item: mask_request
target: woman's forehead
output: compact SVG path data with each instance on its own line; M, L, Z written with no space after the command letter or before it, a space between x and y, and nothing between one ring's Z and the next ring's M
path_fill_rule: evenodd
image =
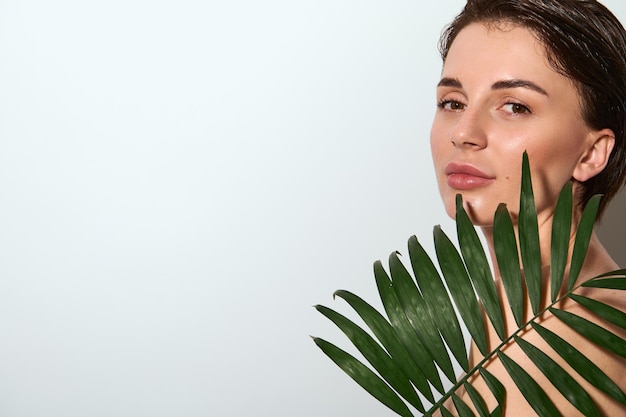
M475 23L468 26L462 30L452 43L442 69L442 77L457 78L464 84L478 80L493 83L500 80L513 79L524 79L540 84L547 84L545 90L554 83L559 87L566 84L572 86L570 80L555 70L547 58L544 46L529 29L519 26L497 26Z

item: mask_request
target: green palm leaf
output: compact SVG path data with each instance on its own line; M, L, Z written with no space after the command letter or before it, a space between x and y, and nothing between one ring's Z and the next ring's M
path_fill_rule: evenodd
M452 395L453 402L459 415L459 417L476 417L475 415L466 403L460 398L456 395Z
M466 346L460 325L455 312L453 304L441 279L434 265L415 236L412 236L408 241L409 254L412 267L417 284L428 306L430 311L438 311L433 317L441 333L447 344L465 372L468 372L468 363L466 355Z
M591 341L606 349L611 351L620 356L626 358L626 340L623 339L600 326L586 319L569 312L553 308L549 311L573 329L584 336Z
M431 315L428 307L417 287L414 281L398 258L397 253L392 253L389 258L390 269L394 290L412 327L421 338L423 343L427 347L433 358L451 382L456 379L452 363L448 355L443 341L434 320Z
M612 323L626 330L626 313L605 304L597 301L590 298L574 294L570 294L569 297L580 304L604 319L608 322Z
M313 338L314 341L321 350L343 370L368 392L399 415L405 417L413 417L412 413L406 405L388 385L365 365L348 353L321 338Z
M399 393L412 405L419 410L424 411L423 405L413 388L407 376L380 345L368 334L358 326L344 316L324 306L318 305L316 309L336 324L348 337L368 361L391 386Z
M532 327L552 348L556 352L580 375L588 381L592 385L616 400L626 406L626 395L621 390L601 369L569 343L551 331L538 324L532 323Z
M414 361L437 391L443 393L444 389L432 356L429 350L415 332L406 316L394 290L390 279L379 261L374 264L374 272L379 293L388 317L392 325L403 345L410 354Z
M541 258L539 240L537 213L535 207L528 158L524 153L523 160L522 186L520 201L520 210L518 222L520 246L520 250L528 294L530 300L533 313L536 314L539 309L541 301Z
M442 417L454 417L454 415L452 414L444 408L441 409L442 415Z
M484 368L480 368L479 372L481 376L490 390L499 405L491 412L490 417L501 417L503 412L504 402L505 404L506 394L505 389L502 383Z
M401 369L405 374L417 388L430 402L434 402L434 398L430 389L427 378L414 361L403 345L400 339L387 320L376 310L359 297L347 291L340 290L335 292L335 296L342 298L357 312L383 346L397 363L401 365Z
M482 354L487 354L487 338L481 311L470 280L462 260L456 249L450 240L441 229L440 227L435 227L434 234L435 247L439 263L450 292L472 337Z
M623 270L613 271L609 273L603 274L595 278L589 280L581 284L581 286L586 287L600 288L620 290L626 290L626 269L621 269Z
M316 344L351 377L372 395L399 415L412 416L411 407L427 416L439 412L446 417L453 411L459 416L502 417L506 402L506 386L488 371L489 362L500 361L516 386L539 416L560 416L559 412L546 390L521 365L502 351L505 346L517 344L523 353L565 398L585 416L599 416L598 405L576 380L576 374L626 407L626 395L617 384L589 359L557 333L539 324L549 314L565 324L567 328L601 347L626 358L626 340L603 327L560 307L564 299L570 299L607 323L626 330L626 313L595 299L574 293L581 287L619 291L626 290L626 270L613 271L578 283L599 203L599 197L591 199L585 208L576 230L572 257L568 266L568 250L572 225L572 184L564 186L555 209L552 232L549 300L541 300L542 276L537 216L533 196L528 159L524 156L517 236L511 216L504 205L499 206L494 217L493 236L497 266L509 305L503 307L484 250L458 195L456 216L459 251L439 226L433 230L438 268L414 236L408 243L412 276L395 252L389 256L389 275L379 260L374 265L374 276L387 318L362 299L347 291L337 291L335 295L345 300L362 319L372 335L341 314L321 305L315 307L339 327L371 366L367 366L340 348L321 339L314 338ZM470 369L460 323L464 323L473 342L484 357ZM529 331L535 332L568 366L561 366L546 352L521 336ZM480 378L498 405L489 410L483 394L472 383ZM510 309L518 328L505 331L504 308ZM489 346L488 331L491 326L501 343L493 349ZM453 364L464 370L465 374L455 381ZM446 392L440 374L445 375L453 384ZM532 313L523 311L526 303L530 304ZM567 289L562 284L568 269Z
M468 394L469 398L476 409L480 417L489 417L489 412L483 398L477 390L469 383L465 383L464 388Z
M457 232L461 251L464 261L477 294L482 302L483 307L495 330L501 340L505 339L505 329L501 303L496 290L493 284L493 279L486 255L476 231L467 214L463 208L461 195L458 195L456 201L456 216Z
M509 374L530 405L536 412L539 417L553 417L562 416L550 398L539 384L518 364L502 352L498 352L498 357Z
M546 354L530 343L519 337L515 337L515 340L525 353L541 371L564 396L580 411L586 416L593 417L601 417L600 413L589 395L572 376Z
M494 217L494 246L498 265L500 269L501 277L509 304L517 325L520 326L523 324L523 295L522 278L515 234L513 224L509 213L504 204L500 204L498 207Z
M555 208L555 213L553 221L551 240L551 260L550 269L551 301L553 302L557 299L564 277L565 270L567 265L568 247L571 229L573 200L572 191L572 183L568 182L560 195Z
M570 268L570 273L568 283L568 290L572 290L582 267L589 242L600 203L601 196L597 195L591 198L585 207L583 213L576 236Z

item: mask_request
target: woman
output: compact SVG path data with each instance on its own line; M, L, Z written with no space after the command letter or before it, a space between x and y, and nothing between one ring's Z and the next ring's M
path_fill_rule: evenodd
M593 194L605 194L601 210L622 186L626 170L626 35L620 23L604 6L594 0L468 0L466 7L442 35L441 50L444 64L437 90L438 107L431 132L431 146L440 192L448 214L455 215L455 195L460 193L470 217L484 234L495 266L492 230L493 215L499 202L506 203L514 218L519 199L522 153L528 151L537 209L546 294L548 290L549 256L552 217L559 192L568 181L572 180L575 199L574 219L580 218L582 208ZM626 364L624 360L606 352L572 332L556 318L545 315L542 324L575 345L626 391ZM546 379L516 346L512 344L504 351L540 382L564 417L581 415ZM486 364L489 371L507 383L506 415L533 416L534 412L497 360ZM618 268L597 238L593 235L581 274L581 280ZM591 395L605 416L626 415L623 407L579 378L579 382ZM626 312L626 301L618 293L604 290L586 290L586 294ZM624 332L610 326L572 302L561 306L624 336ZM565 367L563 361L533 331L522 335ZM474 383L488 400L489 410L497 404L481 380ZM481 360L479 351L472 346L469 359L474 364ZM507 308L507 331L517 328ZM489 341L493 349L500 342L493 330Z

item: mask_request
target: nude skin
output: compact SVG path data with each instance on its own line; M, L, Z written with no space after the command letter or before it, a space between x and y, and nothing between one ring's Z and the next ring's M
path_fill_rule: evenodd
M504 23L490 24L474 23L464 28L453 42L445 61L437 91L438 106L431 130L431 150L440 193L447 212L453 218L455 211L455 196L460 193L473 223L479 227L485 236L492 259L495 263L492 234L493 215L499 203L506 203L515 222L519 201L522 153L528 151L538 215L544 278L544 300L548 299L549 248L553 213L558 194L565 183L572 180L575 192L581 183L596 175L605 168L614 143L614 133L609 129L594 130L587 125L581 114L581 100L574 84L567 78L555 71L548 62L543 45L525 28ZM575 345L626 391L626 361L606 352L573 333L556 318L545 315L539 322ZM505 347L505 353L517 362L541 384L564 416L577 416L581 415L547 380L516 345ZM503 381L507 389L506 417L536 415L497 360L493 360L486 365L488 370ZM594 234L579 279L587 279L618 268ZM626 415L624 408L577 376L578 381L596 401L604 416ZM626 311L626 303L617 291L585 290L580 293ZM610 326L571 302L559 306L599 324L625 338L626 333ZM534 344L567 369L567 365L531 330L521 336ZM488 401L489 409L497 404L480 378L474 383ZM510 309L505 308L505 320L509 335L516 327ZM483 358L473 345L470 351L470 366ZM495 331L491 329L489 339L491 349L500 344ZM503 304L508 305L499 280L499 272L496 267L495 274ZM580 218L580 209L575 209L575 221Z

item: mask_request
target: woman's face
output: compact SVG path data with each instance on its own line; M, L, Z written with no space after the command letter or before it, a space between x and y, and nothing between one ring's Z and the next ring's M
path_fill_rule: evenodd
M518 211L522 154L526 149L530 161L534 192L540 221L550 215L562 186L573 177L575 170L590 142L593 133L583 120L579 96L572 82L552 69L546 58L543 46L526 28L514 26L471 24L461 31L451 45L437 89L438 106L431 132L431 148L440 192L448 215L455 216L455 194L462 194L465 206L475 225L490 226L498 204L504 202L513 213Z

